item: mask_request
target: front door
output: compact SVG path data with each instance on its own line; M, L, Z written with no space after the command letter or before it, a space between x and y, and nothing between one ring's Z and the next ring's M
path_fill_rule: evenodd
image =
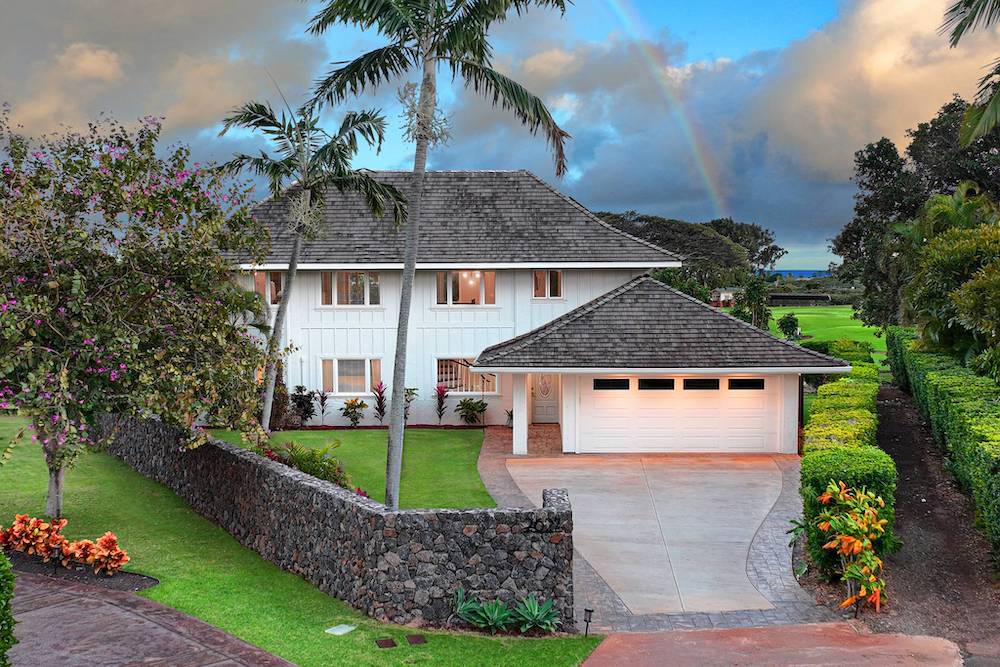
M559 378L557 374L541 373L532 375L532 423L559 423Z

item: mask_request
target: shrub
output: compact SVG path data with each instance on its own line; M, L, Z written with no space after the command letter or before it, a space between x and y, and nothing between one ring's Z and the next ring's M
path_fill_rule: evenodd
M58 557L62 549L67 545L67 539L60 533L67 523L67 519L58 519L47 521L24 514L15 515L14 523L7 529L0 532L0 546L32 555L36 555L42 558L43 562L47 562L54 557Z
M95 574L103 572L110 576L123 567L130 559L126 552L119 547L117 538L110 530L95 542L88 540L75 541L67 545L63 552L63 565L67 566L72 561L92 566Z
M338 460L329 453L339 446L339 441L322 449L309 448L290 441L280 445L275 449L265 450L264 455L313 476L333 483L346 488L349 488L349 479Z
M458 405L455 410L461 417L464 423L471 425L481 423L484 415L488 407L488 403L481 399L466 398L459 401Z
M14 591L14 573L10 563L4 553L0 550L0 667L9 667L10 663L7 653L17 642L14 633L14 627L15 623L12 610L12 602Z
M884 499L869 491L849 488L842 482L837 483L831 482L817 500L825 507L817 519L816 528L828 538L823 548L836 554L840 561L841 580L845 583L847 594L841 603L840 608L855 607L855 618L866 603L872 604L878 612L884 599L885 581L880 577L884 564L876 553L875 543L884 533L887 521L879 516L885 507Z
M328 410L329 394L322 391L316 391L316 397L320 421L321 426L325 422L325 418Z
M436 409L439 425L440 425L446 410L446 400L449 393L445 384L438 384L435 389Z
M388 404L387 397L387 388L384 383L380 382L373 387L374 401L374 414L381 425L387 413Z
M534 630L546 633L553 633L559 624L558 614L553 607L553 600L549 599L540 604L534 595L530 595L523 600L518 602L513 611L513 623L517 625L522 634Z
M910 390L903 358L903 353L916 338L916 333L913 329L895 326L890 326L887 330L886 336L887 348L887 360L896 383L905 390Z
M884 534L874 541L876 555L882 555L898 548L898 541L893 534L894 508L897 475L894 462L889 455L875 447L863 446L859 447L831 447L807 453L802 459L800 492L803 502L803 522L806 526L807 549L813 561L824 576L831 577L838 573L839 559L822 546L827 542L826 537L816 526L818 517L825 510L818 498L831 481L842 482L849 488L863 488L882 498L886 505L880 514L886 521Z
M913 335L905 329L890 331L889 355L895 377L905 376L917 405L930 424L932 431L946 454L950 469L961 487L972 499L976 508L978 521L993 546L995 557L1000 561L1000 387L991 379L978 375L950 355L918 351L915 347Z
M288 418L289 398L288 392L283 377L283 370L281 362L278 362L276 373L276 380L271 412L270 427L274 431L284 429Z
M405 388L404 395L404 423L409 422L411 408L412 404L418 395L418 388Z
M793 340L798 337L799 327L799 321L795 314L790 311L777 320L777 329L788 339Z
M290 400L293 412L297 417L302 425L309 421L315 414L315 406L314 402L315 396L315 392L307 390L302 384L295 387L295 392L290 396Z
M357 428L364 415L364 411L370 406L359 398L351 398L344 403L340 410L342 414L350 423L352 428Z
M851 447L874 446L876 441L877 417L868 409L824 409L829 406L818 399L811 407L809 423L803 428L804 448L805 453L828 447Z
M818 352L839 358L849 362L873 363L872 353L874 349L870 343L845 339L835 340L807 340L801 342L801 346Z

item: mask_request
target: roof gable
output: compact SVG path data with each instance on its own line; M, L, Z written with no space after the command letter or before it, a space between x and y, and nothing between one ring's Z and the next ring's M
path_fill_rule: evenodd
M621 263L648 267L671 265L681 261L678 255L623 232L592 214L586 208L527 171L458 171L426 173L423 195L418 264L542 263ZM319 237L304 245L300 259L301 264L402 264L405 241L405 230L396 228L389 216L376 220L356 194L343 194L331 189L325 193ZM261 202L254 208L254 216L269 228L273 245L266 263L287 263L292 240L286 224L289 213L288 196ZM409 172L374 172L375 177L407 192L413 175Z
M473 365L488 368L647 368L666 369L729 368L845 368L848 363L777 338L647 276L641 276L532 331L484 350Z

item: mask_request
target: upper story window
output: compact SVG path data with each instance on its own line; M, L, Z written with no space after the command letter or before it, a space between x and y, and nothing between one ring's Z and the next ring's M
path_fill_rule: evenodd
M562 272L559 270L535 270L533 273L533 296L536 298L562 298Z
M470 365L475 360L466 358L457 359L438 359L436 372L437 384L446 386L451 393L498 393L498 388L497 376L492 373L481 373L470 370Z
M437 290L436 304L441 305L494 305L496 301L496 272L470 269L449 271L439 271L436 276Z
M335 274L331 272L321 272L321 305L334 305L334 290L337 305L367 306L380 304L379 272L345 271L340 271Z

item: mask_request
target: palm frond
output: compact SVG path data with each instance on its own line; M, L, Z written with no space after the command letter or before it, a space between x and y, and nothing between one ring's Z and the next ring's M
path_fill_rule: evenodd
M332 70L323 78L315 81L313 101L318 104L324 103L335 104L349 95L355 96L365 91L366 87L376 87L406 73L415 63L414 48L398 44L393 44L370 51L352 61L333 64L340 66Z
M965 35L975 30L979 27L988 27L1000 20L1000 0L958 0L945 12L944 21L941 27L941 32L950 32L949 41L951 46L955 47Z
M570 136L555 121L542 100L521 85L485 64L467 60L451 60L453 75L461 74L466 86L487 98L495 106L499 105L501 109L512 111L533 134L542 131L553 154L557 176L562 177L566 171L565 142Z
M506 21L513 13L518 16L523 15L529 7L556 8L561 12L565 12L566 0L469 0L465 2L456 2L435 43L435 52L442 54L449 54L453 57L465 57L477 62L489 62L492 56L492 49L488 41L489 30L492 24Z
M1000 59L992 63L988 72L980 80L975 102L967 109L960 130L960 146L965 147L992 131L1000 121Z
M262 150L258 156L253 156L241 153L235 154L233 158L219 167L220 171L227 174L236 174L246 171L263 177L267 179L270 191L275 197L280 195L286 181L295 178L295 164L294 156L290 156L277 160L269 156Z
M348 170L337 173L330 173L321 181L324 185L336 188L339 192L353 192L361 195L374 217L379 218L391 211L395 225L399 227L406 222L407 200L401 191L393 185L381 182L376 179L366 170Z
M379 110L373 109L354 112L347 112L335 137L339 141L346 142L353 155L358 149L358 137L364 139L366 143L379 151L385 138L386 120Z
M229 116L224 119L222 128L218 136L222 136L235 127L239 127L271 134L282 131L287 120L283 113L280 118L268 103L250 101L232 110Z
M395 41L406 39L415 39L421 32L418 23L422 14L420 1L410 0L330 0L309 22L307 31L315 35L322 34L332 26L341 23L355 25L365 30L375 27L377 31Z

